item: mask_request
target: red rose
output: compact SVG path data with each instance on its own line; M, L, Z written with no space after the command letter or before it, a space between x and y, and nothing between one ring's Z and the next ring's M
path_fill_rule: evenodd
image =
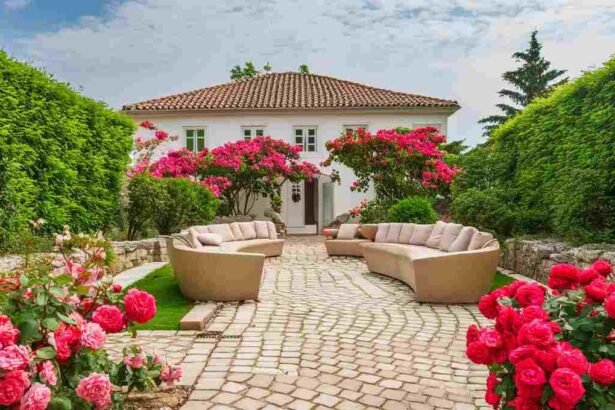
M576 267L572 265L568 264L557 264L551 268L549 277L547 282L548 286L554 289L561 290L572 289L577 282L577 277L578 271Z
M499 348L502 344L502 339L500 335L497 331L489 329L482 329L479 335L479 340L491 349Z
M566 405L574 407L578 401L582 398L585 392L585 389L583 385L582 380L578 374L571 370L566 368L559 368L552 373L550 378L549 383L555 395L555 399L563 405Z
M0 315L0 349L3 347L15 344L19 338L20 332L18 328L13 325L9 317L5 315Z
M576 409L576 405L572 405L568 403L563 399L557 396L553 396L548 400L549 409L558 410L574 410Z
M156 302L154 297L148 293L137 289L131 289L124 298L126 314L130 320L139 323L146 323L154 317L156 313Z
M92 316L92 321L100 325L103 330L109 333L117 333L122 331L125 326L125 322L124 315L117 306L106 305L102 305L95 310Z
M485 396L485 401L489 404L495 409L498 408L501 398L501 394L496 393L495 389L499 384L496 374L491 371L488 376L486 381L487 389Z
M528 358L521 361L515 367L515 384L519 390L519 394L528 397L528 395L520 393L527 388L531 389L533 391L538 387L542 392L542 387L547 381L545 371L532 359Z
M607 297L604 302L604 306L607 314L610 318L615 319L615 293Z
M615 384L615 364L612 360L608 359L602 359L596 363L592 364L589 371L589 375L591 380L602 386L610 386Z
M4 375L0 380L0 406L9 406L18 402L24 394L27 389L30 385L30 381L27 373L22 370L15 370L4 374Z
M535 357L536 362L547 372L549 373L553 371L557 368L557 359L559 355L559 351L553 348L547 350L538 350Z
M587 373L589 367L589 363L583 352L582 352L578 347L562 351L557 359L557 366L560 368L567 368L571 370L580 375Z
M595 279L600 276L600 275L598 271L590 267L582 270L578 272L578 276L577 277L580 283L584 285L588 284L589 283Z
M529 345L524 345L516 348L509 353L509 360L512 364L516 364L528 358L535 359L536 355L539 350L535 346Z
M477 325L473 324L468 327L468 329L466 335L466 347L471 343L477 341L479 337L480 333L480 329Z
M81 334L78 328L74 326L70 326L62 322L59 328L54 332L54 336L53 338L58 361L63 362L69 359L72 355L72 354L78 350Z
M531 322L535 320L546 321L549 319L548 314L542 307L538 306L529 306L521 311L520 318L523 323L527 323Z
M512 332L516 332L521 325L521 321L518 312L510 306L506 306L501 308L496 319L496 330L502 333L507 331Z
M492 294L488 294L481 297L479 301L478 307L480 312L488 319L495 319L498 314L498 307L499 305L497 300Z
M156 128L153 123L154 122L148 121L150 120L145 120L140 123L140 127L150 130L152 130L156 129Z
M517 410L541 410L542 407L539 401L518 396L514 399L507 403L508 405Z
M584 287L585 292L589 298L596 302L602 302L607 295L607 284L605 278L601 276L595 279L588 285Z
M491 349L483 343L479 341L470 343L467 347L466 352L468 358L473 362L477 364L491 364L493 361Z
M516 293L518 289L526 284L526 282L517 280L499 289L505 294L505 295L511 298L515 297Z
M542 348L547 348L555 342L552 326L549 323L537 320L532 321L532 322L525 324L520 328L517 336L519 345L530 344Z
M160 141L166 140L168 137L168 133L164 131L160 130L159 130L155 132L155 138Z
M609 276L612 272L613 270L611 264L603 260L597 260L592 266L592 268L596 270L599 274L605 277Z
M515 297L521 307L536 306L542 306L545 296L545 290L542 286L535 283L529 283L520 287L517 291Z

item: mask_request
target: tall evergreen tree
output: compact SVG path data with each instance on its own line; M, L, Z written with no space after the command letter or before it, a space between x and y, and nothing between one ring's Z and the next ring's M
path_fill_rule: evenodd
M502 114L489 116L480 120L479 124L484 124L484 135L489 135L492 130L520 111L524 107L528 105L534 98L546 96L554 87L566 82L567 78L556 80L564 74L565 70L550 69L550 62L545 60L541 53L542 46L537 37L536 29L531 35L529 47L526 51L515 52L512 57L523 65L512 71L507 71L502 75L503 79L514 86L516 90L503 89L498 92L500 96L509 98L513 104L500 103L495 105L501 110Z

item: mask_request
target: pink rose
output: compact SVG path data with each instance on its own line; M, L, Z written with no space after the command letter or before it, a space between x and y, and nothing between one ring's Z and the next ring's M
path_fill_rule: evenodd
M79 347L80 339L80 332L78 328L74 326L66 325L63 321L57 330L53 333L52 344L56 351L57 355L56 357L58 361L63 362L68 360Z
M555 395L555 400L560 402L561 404L569 406L573 408L579 400L583 397L585 390L583 383L579 375L570 369L564 368L559 368L552 373L550 378L549 383Z
M163 369L160 375L160 379L168 385L172 385L175 382L181 379L182 375L182 368L179 366L168 366Z
M0 315L0 349L4 346L12 345L16 343L20 335L19 329L14 326L10 320L7 315Z
M138 369L143 367L145 363L145 356L141 353L139 353L133 356L125 356L123 360L124 364L125 364L129 367L134 369Z
M122 286L119 284L116 283L111 285L110 290L115 293L118 293L122 291Z
M164 131L160 130L159 130L155 132L155 138L160 141L166 140L168 137L168 133Z
M52 386L54 386L58 383L56 369L52 361L47 360L39 364L38 369L39 375L43 381Z
M0 350L0 370L7 371L18 370L22 370L26 369L29 365L30 361L30 348L26 346L16 345L11 345L6 347L2 350Z
M87 402L96 405L97 408L106 408L111 402L111 395L112 387L108 375L105 375L97 373L93 373L90 375L82 379L79 383L75 391L78 396Z
M92 316L92 321L100 325L106 332L111 333L116 333L120 332L124 329L125 325L125 320L124 315L117 306L107 305L102 305L95 310Z
M615 364L612 360L608 359L603 359L591 365L589 373L591 380L602 386L610 386L615 384Z
M81 327L81 331L80 342L82 346L95 350L102 348L106 340L106 335L104 331L101 326L96 323L90 322Z
M20 403L19 410L46 410L51 398L51 393L50 389L46 386L42 384L38 383L34 383L21 399Z
M154 317L156 313L156 302L154 297L148 293L137 289L131 289L124 298L126 314L130 320L139 323L146 323Z
M9 406L18 402L24 394L26 390L30 385L30 381L27 373L22 370L15 370L4 374L4 377L0 378L0 406Z

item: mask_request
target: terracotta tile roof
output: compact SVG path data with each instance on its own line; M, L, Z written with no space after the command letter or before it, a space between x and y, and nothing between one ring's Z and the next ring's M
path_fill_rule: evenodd
M123 111L223 110L312 109L398 108L425 107L441 107L459 109L457 101L441 99L382 89L321 75L287 72L285 73L271 73L179 94L153 99L123 106Z

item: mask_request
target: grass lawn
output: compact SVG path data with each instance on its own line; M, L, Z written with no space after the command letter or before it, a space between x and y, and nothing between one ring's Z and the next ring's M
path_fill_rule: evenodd
M189 311L192 306L192 302L184 298L175 279L170 265L166 265L152 272L144 278L134 283L131 287L137 288L148 292L154 296L157 302L157 313L153 320L136 328L146 330L179 330L179 323L182 317Z
M495 276L493 285L492 286L492 290L500 288L505 286L511 283L516 280L508 276L503 274L499 272L496 272L496 276Z

